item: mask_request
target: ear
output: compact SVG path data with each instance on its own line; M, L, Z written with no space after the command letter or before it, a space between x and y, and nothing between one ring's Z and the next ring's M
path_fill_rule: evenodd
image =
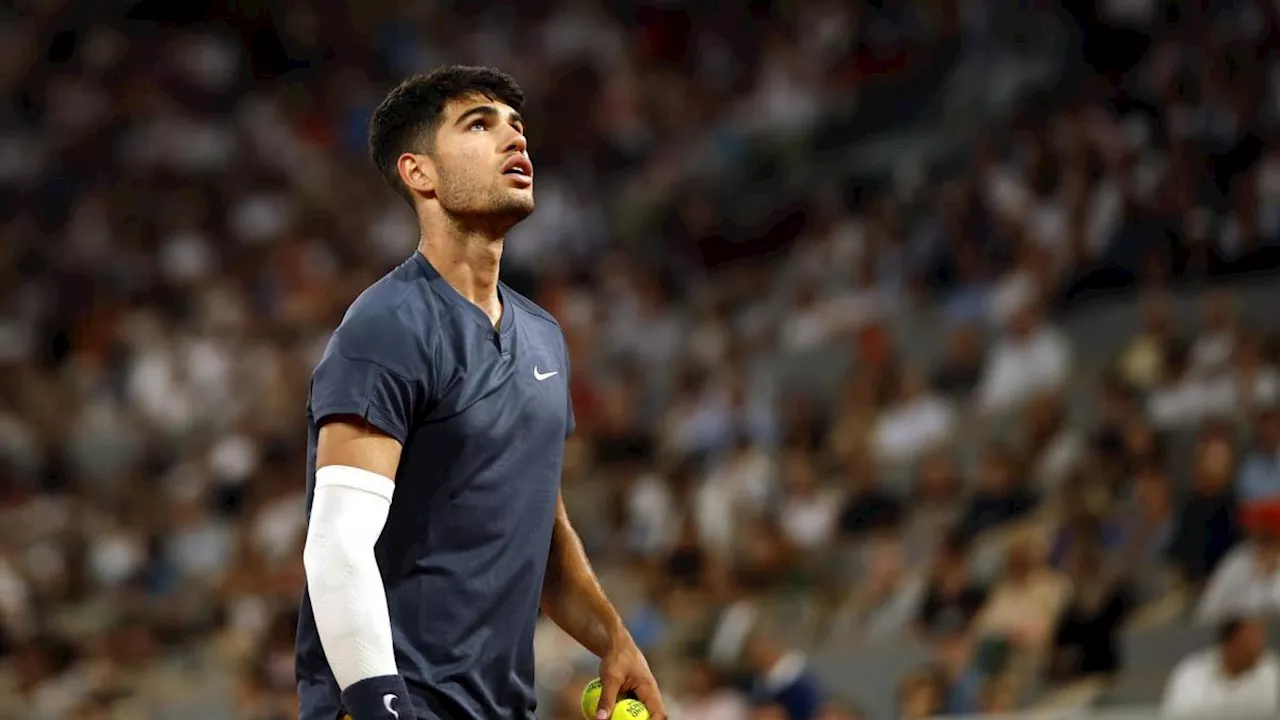
M435 164L429 156L415 153L404 153L397 159L397 168L401 181L413 192L424 195L433 195L438 181L438 176Z

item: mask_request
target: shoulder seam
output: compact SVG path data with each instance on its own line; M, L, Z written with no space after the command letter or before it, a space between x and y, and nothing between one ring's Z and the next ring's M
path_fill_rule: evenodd
M387 307L386 312L394 318L397 323L409 329L410 325L401 321L399 314L400 310L408 300L412 291L412 287L406 287L394 304ZM403 380L411 380L397 371L376 360L365 358L356 358L349 355L339 346L336 351L346 360L353 362L364 362L380 368ZM425 333L425 338L433 363L437 368L440 360L439 353L439 333ZM438 378L432 378L433 382Z

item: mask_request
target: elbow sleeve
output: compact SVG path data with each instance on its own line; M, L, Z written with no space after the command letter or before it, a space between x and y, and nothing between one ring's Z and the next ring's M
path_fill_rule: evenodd
M366 678L397 674L385 591L375 557L374 547L388 516L394 484L390 479L365 470L342 466L328 466L318 470L303 559L310 600L321 644L335 678L343 689Z

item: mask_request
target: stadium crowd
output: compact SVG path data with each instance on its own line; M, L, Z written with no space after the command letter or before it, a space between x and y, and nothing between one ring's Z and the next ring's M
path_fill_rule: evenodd
M800 650L913 634L936 649L936 661L898 688L902 718L1011 709L1033 689L1118 671L1115 631L1132 612L1181 588L1208 586L1193 615L1206 624L1279 609L1271 502L1280 499L1280 342L1258 331L1227 291L1211 296L1200 319L1174 316L1166 298L1185 284L1274 268L1280 235L1280 68L1264 49L1280 39L1272 3L1099 3L1100 17L1072 18L1050 7L1035 10L1084 33L1081 78L975 141L965 163L917 183L801 197L805 221L763 248L724 237L720 196L684 182L694 170L728 169L717 188L732 196L735 166L756 149L802 139L866 82L890 83L936 47L959 46L962 58L1005 49L997 3L749 3L686 11L679 3L525 2L487 11L474 4L316 3L202 23L111 18L83 3L49 0L0 11L0 85L15 101L0 111L0 707L27 718L155 717L193 697L218 697L183 716L276 720L294 715L293 632L302 578L304 380L347 304L366 285L410 253L417 240L411 217L364 160L366 118L390 80L445 61L509 67L526 88L539 211L507 241L505 277L557 315L571 346L577 431L566 452L564 496L589 552L685 719L856 719L862 687L819 687ZM1082 375L1058 319L1098 293L1140 287L1147 321L1103 376ZM539 634L540 680L558 695L547 717L574 719L586 658L551 631ZM940 357L910 352L901 334L920 315L938 317L947 337ZM1168 437L1195 435L1193 464L1174 463ZM1131 68L1104 50L1128 41L1146 50ZM830 356L848 359L833 373L816 369ZM1069 402L1083 393L1093 399L1082 417Z

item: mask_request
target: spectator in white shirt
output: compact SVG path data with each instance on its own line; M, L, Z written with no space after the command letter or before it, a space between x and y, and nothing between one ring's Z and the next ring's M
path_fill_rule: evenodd
M1226 369L1236 344L1237 337L1235 312L1232 297L1224 293L1215 293L1206 300L1203 310L1203 322L1201 332L1191 347L1191 360L1193 369L1198 372L1212 373Z
M1267 521L1265 515L1273 513L1269 507L1247 511L1248 521L1253 530L1251 540L1237 546L1226 556L1213 573L1197 609L1197 619L1203 623L1219 623L1227 618L1248 614L1269 614L1280 612L1280 536Z
M932 392L926 384L924 377L912 368L904 369L901 379L898 399L879 416L874 429L873 439L875 454L882 461L893 463L912 461L949 439L954 431L955 414L950 402Z
M1225 718L1254 718L1275 717L1280 710L1280 664L1266 648L1265 628L1261 620L1229 620L1220 628L1218 646L1191 655L1181 661L1171 675L1166 687L1162 703L1162 715L1166 717Z
M1033 305L1026 305L1013 313L1006 333L996 344L985 369L978 393L979 407L986 412L1000 414L1019 407L1034 394L1058 389L1064 384L1070 371L1071 359L1070 347L1061 333L1044 322L1038 310Z
M1208 419L1228 417L1235 410L1237 398L1234 384L1230 377L1222 375L1208 377L1196 374L1192 369L1189 350L1185 345L1176 343L1169 348L1165 363L1166 378L1150 395L1148 402L1148 415L1157 429L1164 430L1192 428Z
M778 522L784 536L791 546L806 551L816 550L826 545L833 532L840 509L840 499L838 495L820 485L816 477L812 459L807 453L795 451L788 454L785 463L784 477L785 491L778 512Z

